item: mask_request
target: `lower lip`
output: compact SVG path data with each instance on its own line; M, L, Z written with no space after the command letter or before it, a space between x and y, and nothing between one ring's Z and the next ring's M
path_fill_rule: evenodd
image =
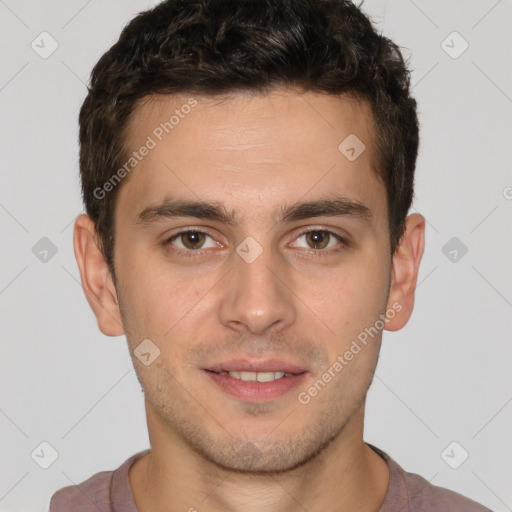
M246 401L257 402L262 402L274 399L284 395L304 381L307 372L302 373L285 377L268 382L257 382L251 381L249 382L233 378L229 374L221 375L211 371L205 370L201 370L208 376L224 391L233 396Z

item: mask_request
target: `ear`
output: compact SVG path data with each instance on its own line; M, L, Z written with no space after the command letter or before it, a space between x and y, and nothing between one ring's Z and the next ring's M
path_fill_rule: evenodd
M416 213L409 215L406 219L406 226L403 238L393 257L390 289L387 306L388 310L395 310L395 316L386 318L385 329L389 331L396 331L402 328L408 321L413 311L415 292L420 262L423 255L425 242L425 218L421 215Z
M74 226L74 235L73 239L75 256L78 264L83 289L90 306L95 314L99 328L103 334L110 336L118 336L124 334L116 291L108 265L101 251L94 222L89 216L82 214L77 217Z

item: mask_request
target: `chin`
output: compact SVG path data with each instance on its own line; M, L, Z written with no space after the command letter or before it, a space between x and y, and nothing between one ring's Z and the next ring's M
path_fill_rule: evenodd
M232 438L196 444L192 447L197 453L210 462L225 470L238 473L266 475L283 473L299 468L317 457L337 435L325 437L326 433L314 436L310 429L305 432L297 432L293 435L282 436L278 439L268 440L268 433L262 434L260 438L255 435L251 435L251 442L243 439L236 440Z

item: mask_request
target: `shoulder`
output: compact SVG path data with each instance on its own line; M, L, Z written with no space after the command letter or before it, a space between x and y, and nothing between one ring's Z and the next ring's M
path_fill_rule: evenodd
M446 488L435 486L419 475L418 474L405 472L402 468L403 476L408 493L411 510L419 510L423 511L440 512L448 511L453 512L490 512L490 510L482 505L460 494Z
M133 463L151 450L147 449L139 452L131 456L116 470L98 472L80 484L68 486L60 489L51 497L49 512L111 512L115 511L132 512L137 511L129 481L128 472Z
M379 512L394 512L398 510L403 512L492 512L486 507L460 494L443 487L435 486L418 474L407 472L385 452L367 443L376 452L387 462L390 472L390 479L386 496Z
M112 478L114 471L103 471L95 474L85 481L77 485L73 485L62 488L53 495L50 502L50 512L98 512L98 510L108 512L110 509L110 490Z

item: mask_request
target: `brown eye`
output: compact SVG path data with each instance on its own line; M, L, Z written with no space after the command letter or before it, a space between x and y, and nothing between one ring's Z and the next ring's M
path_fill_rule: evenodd
M195 231L188 231L180 235L180 238L184 246L188 249L200 249L204 242L205 238L205 234L201 232Z
M314 249L324 249L328 244L331 238L331 234L325 231L311 231L305 234L307 243Z
M344 248L347 245L344 239L336 233L325 229L316 229L304 231L295 239L300 243L295 242L294 247L301 247L307 249L312 249L320 253L331 253Z
M218 246L214 239L208 234L204 232L196 230L188 230L177 233L168 239L165 243L166 245L175 246L176 250L192 252L202 249L210 248ZM209 246L208 243L208 239L210 239Z

